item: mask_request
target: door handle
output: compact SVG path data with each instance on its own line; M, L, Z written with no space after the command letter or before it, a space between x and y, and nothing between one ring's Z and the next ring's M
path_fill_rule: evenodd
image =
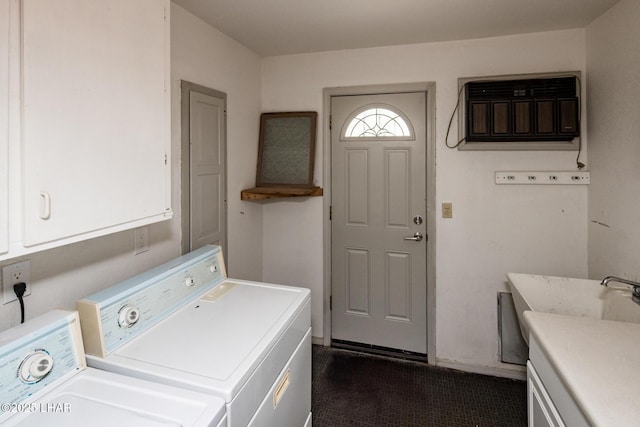
M405 237L404 240L410 241L414 241L419 242L423 240L423 236L422 233L418 232L416 232L413 236L409 237Z

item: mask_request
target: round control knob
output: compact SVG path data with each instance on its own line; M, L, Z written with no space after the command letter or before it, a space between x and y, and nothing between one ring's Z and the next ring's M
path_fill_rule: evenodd
M193 277L189 276L190 277L187 277L185 281L186 285L190 287L195 285L196 283L195 279Z
M218 266L214 264L209 267L210 272L215 273L218 271Z
M140 316L138 309L134 307L129 305L125 305L119 310L118 319L118 325L123 328L128 328L132 326L139 320Z
M25 357L21 363L18 370L19 376L24 383L33 384L39 382L50 373L53 367L53 358L44 350L36 350Z

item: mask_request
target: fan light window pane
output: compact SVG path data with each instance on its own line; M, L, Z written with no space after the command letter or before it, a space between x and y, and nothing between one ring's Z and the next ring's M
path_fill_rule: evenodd
M348 138L367 138L390 137L409 137L411 134L409 127L404 119L397 113L385 108L370 108L360 113L353 118L347 127L344 136Z

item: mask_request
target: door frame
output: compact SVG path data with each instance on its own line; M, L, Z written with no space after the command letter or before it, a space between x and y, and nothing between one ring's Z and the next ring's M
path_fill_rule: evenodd
M181 253L186 255L190 250L190 214L191 208L190 185L190 93L192 91L224 100L224 106L225 112L227 107L227 94L210 88L187 81L181 79L180 84L181 118L181 144L180 149L181 155L180 174L181 182L180 186L181 200ZM224 220L222 225L225 229L225 241L221 243L224 253L228 253L227 240L228 240L227 213L227 185L225 185L223 197L224 201ZM223 139L225 157L222 159L225 165L225 183L227 183L227 160L226 156L227 150L227 127L225 122Z
M429 364L436 365L436 289L435 284L436 268L436 231L435 222L436 218L435 199L436 192L435 155L435 94L436 86L435 82L374 85L323 88L323 186L324 190L323 205L323 270L323 345L330 346L332 333L330 304L331 290L331 248L332 250L330 212L332 195L331 170L331 134L330 130L331 110L331 98L336 96L363 95L410 92L425 92L426 98L426 115L425 119L426 131L426 200L427 262L427 299L426 303L427 315L427 356Z

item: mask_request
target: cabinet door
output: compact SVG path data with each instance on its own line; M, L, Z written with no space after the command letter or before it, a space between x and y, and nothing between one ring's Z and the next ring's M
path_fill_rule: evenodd
M105 234L170 217L169 115L169 48L168 0L105 0L97 1L75 0L23 0L23 83L22 129L24 221L23 245L27 246L90 233Z
M8 203L9 199L8 192L8 168L9 164L8 159L8 145L9 119L8 115L9 99L9 77L8 73L9 65L9 0L0 0L0 254L8 252Z
M566 427L563 421L532 364L528 361L527 366L527 380L528 402L528 425L531 427Z

